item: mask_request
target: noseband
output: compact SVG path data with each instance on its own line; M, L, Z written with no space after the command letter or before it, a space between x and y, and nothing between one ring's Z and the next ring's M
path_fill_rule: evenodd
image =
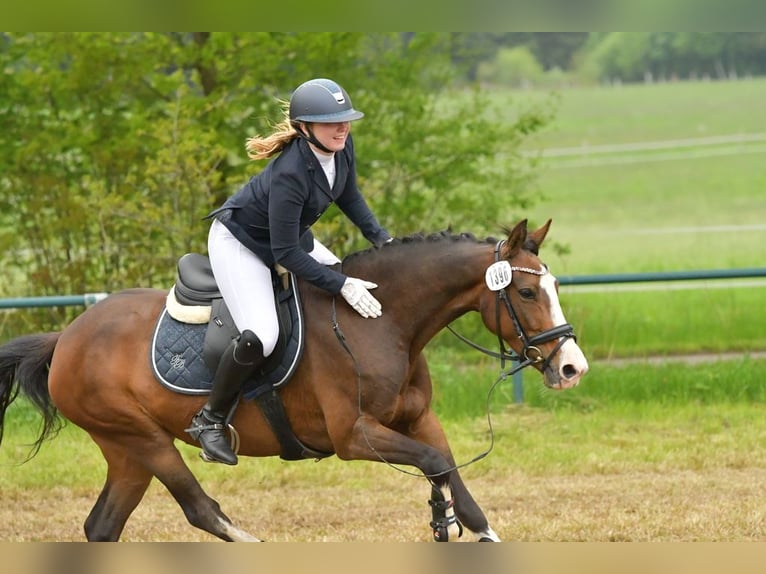
M543 265L543 269L537 270L525 267L511 266L509 262L500 259L500 250L505 241L499 241L496 245L494 251L494 264L487 269L486 280L488 287L496 293L495 315L499 352L496 353L478 345L459 334L448 324L448 329L460 339L477 350L501 360L501 369L503 369L507 360L517 361L518 365L505 375L514 373L528 366L542 363L541 370L545 371L550 365L552 359L569 338L576 339L572 325L567 323L551 328L531 337L527 335L510 300L507 289L511 283L513 271L522 272L542 276L548 273L547 267ZM513 353L506 346L501 333L501 309L503 305L512 321L522 345L521 357ZM558 339L558 343L547 357L543 354L538 345Z

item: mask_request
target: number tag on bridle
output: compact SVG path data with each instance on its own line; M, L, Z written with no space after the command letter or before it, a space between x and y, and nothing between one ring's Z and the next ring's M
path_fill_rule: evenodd
M501 260L494 263L487 268L485 275L485 281L488 287L492 291L499 291L511 284L512 278L512 268L509 262L505 260Z

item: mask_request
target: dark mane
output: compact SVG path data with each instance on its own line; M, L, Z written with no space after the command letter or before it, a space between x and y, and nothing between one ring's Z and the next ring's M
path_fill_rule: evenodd
M373 253L384 251L393 247L413 245L421 245L427 243L468 241L478 243L497 243L498 239L491 237L487 237L484 239L479 239L473 234L469 232L455 233L448 229L431 233L418 232L399 238L394 238L391 242L380 247L372 247L349 254L343 261Z

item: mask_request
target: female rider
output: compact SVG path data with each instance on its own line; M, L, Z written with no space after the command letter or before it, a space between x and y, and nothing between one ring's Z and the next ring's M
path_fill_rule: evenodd
M253 177L218 209L210 214L214 219L209 231L208 248L211 265L222 296L241 335L226 350L214 375L213 384L207 404L193 417L188 433L202 445L202 459L233 465L238 461L227 439L226 421L238 401L244 380L274 351L278 338L278 323L272 287L271 270L277 263L295 275L333 294L340 294L364 318L375 318L381 315L381 305L369 291L378 285L359 278L349 277L329 267L341 261L315 238L310 229L331 203L335 203L372 244L380 245L391 240L391 236L377 221L357 187L353 141L350 134L350 123L364 116L354 108L346 91L332 80L319 78L302 83L292 95L284 119L269 136L248 138L246 145L248 156L254 160L272 158L263 171Z

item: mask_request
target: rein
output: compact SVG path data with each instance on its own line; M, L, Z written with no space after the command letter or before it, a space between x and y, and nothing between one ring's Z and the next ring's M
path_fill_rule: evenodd
M468 466L486 457L494 449L495 437L491 417L491 399L497 385L508 377L533 364L543 363L542 371L549 366L552 359L568 338L575 338L572 326L568 323L551 328L531 337L526 334L511 303L506 289L511 283L512 271L524 272L542 276L549 272L545 265L542 270L513 266L504 260L500 260L499 252L505 241L499 241L494 248L494 263L487 271L486 281L490 289L496 291L496 327L499 351L495 352L478 345L454 330L450 324L446 326L456 337L476 350L500 360L501 364L501 372L488 391L486 404L490 443L487 449L466 462L454 465L436 475L426 475L409 471L389 462L370 442L362 425L362 433L370 450L376 454L382 463L404 474L416 477L425 476L428 480ZM357 380L358 394L358 413L363 416L361 374L357 359L349 346L337 320L336 297L333 296L331 310L332 329L341 345L352 361ZM501 334L501 300L505 307L523 344L522 353L524 360L507 348ZM537 345L557 339L561 339L549 356L545 358ZM504 276L499 288L493 288L489 274L494 266ZM519 362L513 369L505 371L505 363L510 360Z
M470 460L460 464L456 464L435 475L430 475L422 473L416 473L400 467L386 459L371 443L363 426L361 428L366 443L370 450L377 455L380 462L403 474L419 478L424 476L435 486L431 479L465 467L482 459L488 455L492 450L494 446L494 433L489 414L490 410L490 399L493 391L497 384L506 376L503 376L493 384L488 394L487 401L487 413L490 431L490 445L487 449ZM341 329L337 320L336 307L336 297L332 297L332 327L337 339L343 348L351 358L357 380L358 394L358 412L361 417L364 414L362 408L362 395L361 374L358 362L353 352L346 342L346 338Z
M507 375L503 375L493 384L488 393L487 400L487 414L490 433L490 444L487 449L470 460L460 464L456 464L436 475L429 475L422 473L416 473L400 467L386 459L371 443L363 426L361 428L366 443L372 452L376 454L381 462L395 470L407 475L420 478L424 476L435 486L431 479L465 467L484 458L494 449L494 432L490 417L490 400L495 387ZM364 415L362 408L362 395L361 372L355 355L349 346L337 320L337 297L332 297L331 313L332 329L341 345L352 360L353 366L357 381L358 397L358 412L360 416Z

